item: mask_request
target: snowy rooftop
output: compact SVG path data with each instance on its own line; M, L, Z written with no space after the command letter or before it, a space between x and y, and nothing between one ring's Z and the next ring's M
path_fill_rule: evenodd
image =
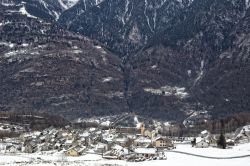
M156 149L154 148L137 148L133 151L135 151L135 153L142 154L155 154L156 153Z
M203 135L210 133L206 130L205 130L200 133Z
M151 143L152 141L148 138L144 137L140 137L136 139L135 142L146 143Z

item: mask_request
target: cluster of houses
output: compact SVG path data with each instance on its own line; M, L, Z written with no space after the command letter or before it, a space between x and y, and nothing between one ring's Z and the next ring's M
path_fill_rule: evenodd
M250 141L250 125L236 129L235 133L231 133L225 134L225 136L226 144L229 146L233 146L236 144L245 143L249 143ZM197 137L192 141L191 142L193 147L200 148L207 148L211 146L212 147L216 147L218 146L217 143L218 140L220 135L216 134L211 134L209 131L205 130L201 132L198 137Z
M219 135L212 134L206 130L201 132L194 140L196 141L190 141L194 138L186 137L168 137L160 135L158 129L153 127L147 126L143 123L138 123L134 126L130 127L126 126L127 127L115 124L106 129L95 127L96 128L91 127L86 129L75 129L69 126L62 128L55 128L51 127L41 131L25 132L18 137L3 139L0 143L0 152L15 153L21 152L24 153L29 153L55 151L61 152L68 156L78 156L90 153L102 155L103 158L108 159L112 159L132 161L138 161L162 159L166 159L166 151L175 148L174 142L177 143L178 141L191 142L194 148L206 148L210 146L215 147L217 146L217 142ZM229 134L225 135L227 144L232 146L236 143L243 143L250 142L250 126L245 126L240 128L233 134ZM2 125L2 130L11 128ZM17 128L20 130L23 128ZM13 125L12 127L14 131Z
M89 153L93 153L102 155L105 159L116 159L140 161L146 160L161 159L166 159L165 150L174 148L174 145L170 139L166 137L159 135L157 131L153 130L146 129L144 123L141 123L135 127L119 127L111 128L107 130L103 130L98 128L89 128L85 130L77 129L73 129L68 126L63 129L58 129L51 127L46 129L42 131L35 131L22 134L18 138L6 139L1 143L0 150L10 153L15 153L19 152L30 153L50 151L55 151L63 152L67 156L78 156L83 155Z
M110 130L113 134L109 136L109 134L104 137L104 140L110 145L111 145L109 149L104 153L103 152L103 157L109 159L124 159L129 160L142 161L148 159L166 159L165 150L174 148L174 144L173 144L172 140L166 137L159 135L157 131L153 130L146 129L143 123L142 122L138 128L138 126L134 128L132 127L127 127L117 128Z
M25 127L19 125L15 125L6 123L0 123L0 132L22 132L26 131Z

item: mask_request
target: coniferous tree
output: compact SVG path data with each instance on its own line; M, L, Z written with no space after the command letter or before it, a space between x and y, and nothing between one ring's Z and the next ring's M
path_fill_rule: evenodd
M218 141L217 142L217 146L224 149L226 148L226 140L224 135L222 134L221 134Z
M196 138L194 138L192 142L191 140L191 142L193 148L196 144Z

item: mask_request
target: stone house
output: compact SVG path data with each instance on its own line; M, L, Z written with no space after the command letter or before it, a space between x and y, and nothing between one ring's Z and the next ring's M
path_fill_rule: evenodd
M76 146L74 147L73 147L67 150L66 153L67 156L71 156L74 157L82 155L86 149L86 147L84 146Z
M30 142L26 142L22 150L23 152L28 153L33 153L37 151L37 146L35 142L31 141Z
M67 156L71 156L74 157L79 156L79 153L75 150L77 149L71 148L67 150L66 153Z
M172 140L168 139L170 138L160 136L160 137L155 138L153 142L153 145L157 148L173 148L174 146L172 142Z

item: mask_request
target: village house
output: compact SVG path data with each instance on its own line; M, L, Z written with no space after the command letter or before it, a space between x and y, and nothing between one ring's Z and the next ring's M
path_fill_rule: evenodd
M166 137L164 137L160 136L160 137L155 138L153 142L153 145L158 149L163 149L168 148L169 149L174 147L174 146L171 140Z
M114 140L113 142L124 147L125 145L126 147L129 140L125 135L121 134L119 134Z
M152 138L156 135L155 134L154 130L146 129L143 134L144 137Z
M54 145L54 149L58 150L62 150L62 149L64 145L65 144L63 144L59 142L58 142Z
M102 137L103 137L103 141L107 141L108 143L112 143L115 139L115 138L118 136L112 133L104 133Z
M144 147L152 143L152 140L146 137L140 136L138 138L134 140L134 145L138 147Z
M78 139L82 140L82 142L85 146L89 146L91 143L91 137L90 133L85 131L83 133L82 131L78 133Z
M246 126L242 128L239 134L238 133L235 139L235 142L240 143L249 143L250 141L250 128L249 130L250 126Z
M136 134L140 133L140 129L139 131L136 127L117 127L116 130L117 133L128 134Z
M213 136L211 137L210 138L208 141L209 141L209 146L216 147L217 147L217 139Z
M204 139L204 138L199 137L197 138L196 139L196 143L195 147L198 148L208 148L209 146L209 142Z
M53 149L53 146L50 144L46 142L44 143L43 143L39 145L38 146L38 151L48 151Z
M134 149L134 151L136 155L136 157L140 158L144 157L146 158L150 158L157 157L157 150L154 148L138 148Z
M250 137L247 135L241 134L243 135L238 136L235 140L235 142L240 143L246 143L250 142Z
M71 148L66 151L66 155L69 156L74 157L79 156L79 153L75 150L77 149Z
M2 142L1 142L0 146L0 150L6 150L6 147L12 145L12 143Z
M67 149L67 148L71 147L74 142L74 140L72 139L68 140L66 140L64 144L65 144L65 148Z
M76 147L72 147L67 150L65 154L68 156L75 157L82 155L86 149L86 148L84 145L83 147L79 146L74 146Z
M114 144L111 148L111 150L106 152L103 154L103 158L110 159L125 159L128 154L129 154L129 150L128 149L116 144Z
M201 138L205 138L210 136L210 132L206 130L205 130L201 132L200 135Z
M26 143L25 141L24 147L23 145L22 151L26 153L33 153L37 151L37 143L36 143L33 141L27 141Z
M95 147L94 151L97 153L103 153L107 151L108 149L108 145L103 143L100 143L100 142L96 144Z
M39 143L44 143L46 140L46 136L42 136L38 138L37 141Z
M21 147L18 145L11 144L11 145L6 146L5 152L10 153L15 153L19 151L20 149L21 151Z
M194 145L197 148L206 148L210 146L215 147L217 147L217 138L216 140L217 135L212 135L209 131L206 130L202 131L199 135L199 137L195 138L194 141L191 142L193 147Z
M230 146L234 146L235 145L235 141L231 139L227 139L226 142L227 145Z

